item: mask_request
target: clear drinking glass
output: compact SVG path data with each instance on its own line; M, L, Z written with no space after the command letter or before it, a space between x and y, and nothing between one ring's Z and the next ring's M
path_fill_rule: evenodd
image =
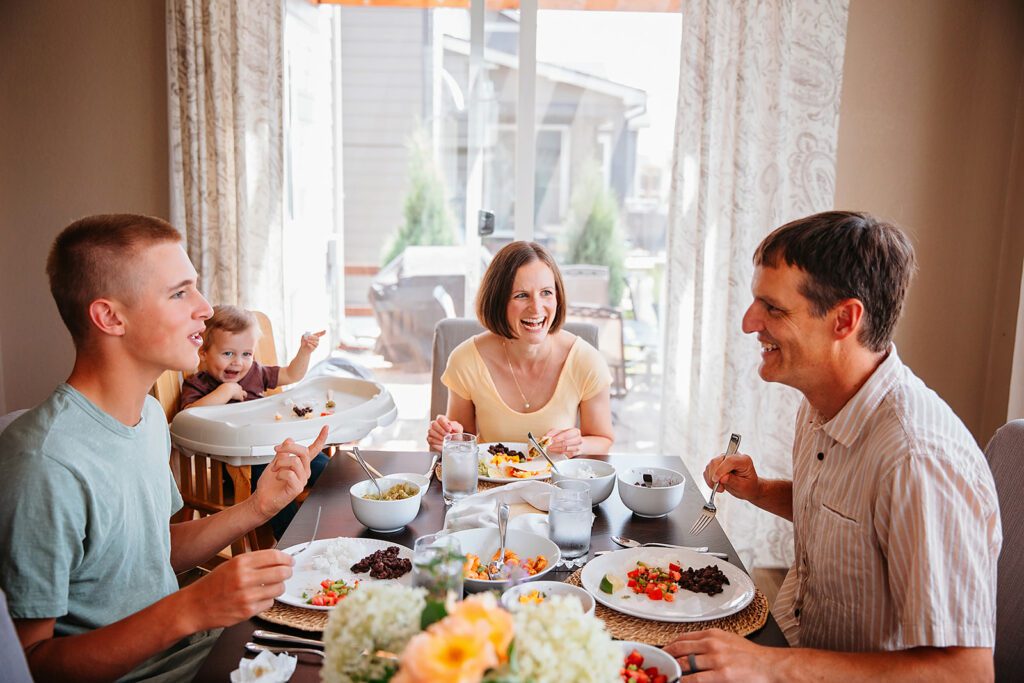
M563 480L554 485L557 489L551 492L548 517L550 532L550 538L559 548L563 558L571 559L581 557L589 552L592 528L594 516L591 509L590 488L586 482L570 480Z
M462 498L475 493L477 489L478 479L478 458L477 444L475 435L462 433L457 433L444 436L441 459L442 469L442 492L445 503L450 504Z
M463 591L463 573L464 559L458 539L453 536L434 533L417 538L414 544L413 555L413 582L415 586L425 588L428 594L427 601L445 601L449 593L453 594L455 599L460 599Z

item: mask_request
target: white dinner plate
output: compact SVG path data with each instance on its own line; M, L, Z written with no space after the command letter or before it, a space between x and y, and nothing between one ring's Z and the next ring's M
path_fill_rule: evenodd
M493 457L488 451L488 448L496 443L501 443L510 450L522 452L528 458L529 448L529 444L521 442L487 442L485 443L478 443L478 457L481 463ZM493 477L482 475L478 476L480 481L496 483L507 483L532 479L541 480L551 478L550 469L542 473L528 477Z
M751 578L737 567L723 560L684 549L647 547L622 550L599 556L585 566L581 575L581 584L599 603L622 613L650 620L668 622L691 622L722 618L740 611L753 600L755 589ZM601 579L608 574L618 576L625 584L628 572L635 569L637 561L667 569L670 561L683 567L703 568L709 565L717 565L730 582L723 586L723 592L713 596L702 593L696 593L680 588L674 602L654 601L625 586L611 595L600 590Z
M366 582L379 581L370 577L369 573L355 573L350 570L350 566L375 551L397 545L399 549L398 557L412 560L413 554L411 549L392 542L368 538L334 538L314 541L309 548L297 556L292 576L285 582L285 593L275 599L285 604L311 610L326 611L333 608L306 604L306 599L301 596L304 592L311 596L320 589L320 583L326 579L338 580L342 579L351 584L355 581ZM327 548L336 542L351 559L334 568L325 565L328 557ZM383 580L411 586L413 580L411 571L396 579ZM302 545L302 543L283 550L289 551Z

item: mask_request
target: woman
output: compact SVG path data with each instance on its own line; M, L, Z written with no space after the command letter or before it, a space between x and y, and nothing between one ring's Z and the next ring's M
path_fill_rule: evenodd
M450 389L447 415L438 415L428 429L427 440L432 450L440 450L445 434L462 432L477 433L480 442L524 442L528 431L550 438L549 452L572 457L581 453L607 453L613 441L609 386L612 379L605 359L592 345L561 328L565 318L564 288L558 266L540 244L519 241L509 244L496 254L485 274L477 298L477 317L487 330L459 345L452 353L441 381Z

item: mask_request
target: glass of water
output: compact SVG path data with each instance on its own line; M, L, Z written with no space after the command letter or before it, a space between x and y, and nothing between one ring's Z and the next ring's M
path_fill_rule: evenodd
M450 504L476 492L478 481L478 458L477 444L475 435L463 433L447 434L443 442L441 459L442 467L442 492L445 503Z
M426 588L428 601L444 602L451 593L456 600L461 599L463 591L463 570L465 558L462 554L460 543L454 536L435 533L416 538L413 551L413 582L416 587Z
M563 480L555 484L556 489L551 492L548 517L550 532L550 538L559 548L563 558L572 559L586 555L589 551L594 516L591 507L590 488L586 482L574 480Z

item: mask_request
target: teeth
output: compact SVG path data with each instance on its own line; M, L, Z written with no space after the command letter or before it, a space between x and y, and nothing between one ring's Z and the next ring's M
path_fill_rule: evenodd
M766 352L771 351L778 350L779 347L777 345L765 342L761 342L762 351Z

